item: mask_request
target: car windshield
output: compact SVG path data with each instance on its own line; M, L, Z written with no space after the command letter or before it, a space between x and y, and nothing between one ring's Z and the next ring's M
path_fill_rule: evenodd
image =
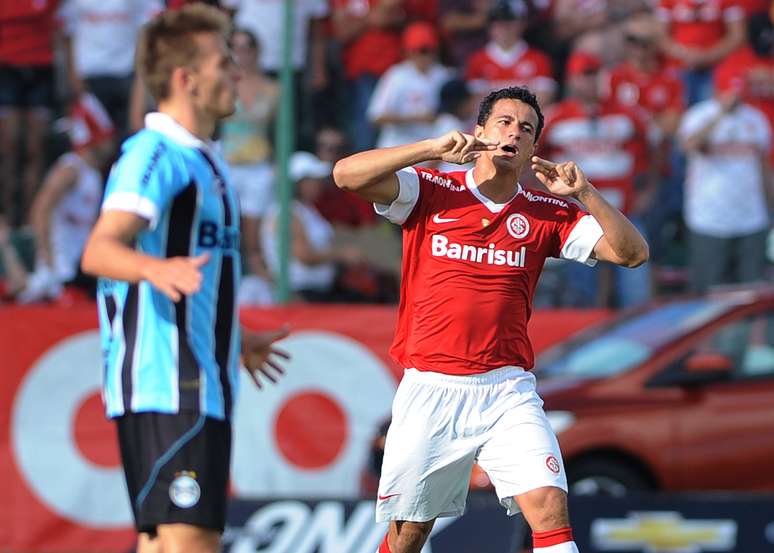
M728 310L733 303L706 299L698 299L670 303L628 315L581 334L577 337L546 350L536 361L536 370L541 378L568 377L586 379L608 377L630 370L650 357L652 353L678 336L692 331Z

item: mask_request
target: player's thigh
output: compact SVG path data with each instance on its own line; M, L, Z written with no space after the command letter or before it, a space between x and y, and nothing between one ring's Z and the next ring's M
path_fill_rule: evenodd
M229 423L191 413L168 415L153 413L127 414L117 420L121 455L137 530L154 535L160 525L180 523L222 532L225 522L231 439L231 429Z
M216 530L203 528L187 524L176 523L174 524L165 524L159 525L157 531L162 553L218 553L220 550L220 545L221 533Z
M403 378L393 402L393 418L387 433L377 500L377 520L401 520L424 522L438 517L461 514L464 508L468 485L477 446L477 442L457 435L458 426L463 423L457 408L465 401L456 395L465 391L448 390L444 393L430 385Z
M567 491L567 481L558 442L542 408L542 402L535 394L535 397L508 410L492 430L490 438L482 447L478 457L478 463L487 473L495 487L498 498L510 514L515 514L520 509L512 497L543 487L555 487Z

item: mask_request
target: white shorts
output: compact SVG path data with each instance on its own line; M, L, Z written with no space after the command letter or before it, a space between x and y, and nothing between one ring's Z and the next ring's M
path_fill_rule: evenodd
M534 375L517 367L504 367L481 375L457 376L406 369L393 401L391 424L387 434L376 508L376 522L395 520L422 522L441 517L463 515L473 463L477 461L493 483L500 502L511 516L520 511L513 497L537 488L551 486L567 490L567 481L557 439L543 411L543 402L536 392Z

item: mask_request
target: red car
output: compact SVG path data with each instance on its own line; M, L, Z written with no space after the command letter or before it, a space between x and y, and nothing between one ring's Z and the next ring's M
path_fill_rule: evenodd
M774 286L756 289L730 290L699 298L683 299L657 304L613 319L547 351L539 357L535 371L547 413L560 441L572 493L621 495L627 490L729 490L774 491L774 471L769 469L774 457Z

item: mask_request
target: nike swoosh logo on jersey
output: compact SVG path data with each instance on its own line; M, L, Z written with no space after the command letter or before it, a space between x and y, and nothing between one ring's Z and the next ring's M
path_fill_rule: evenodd
M378 495L378 499L381 501L383 501L396 496L401 495L399 494L392 494L388 495L384 495L386 496Z
M435 214L432 219L435 223L439 224L458 221L460 219L458 218L442 218L437 214Z

